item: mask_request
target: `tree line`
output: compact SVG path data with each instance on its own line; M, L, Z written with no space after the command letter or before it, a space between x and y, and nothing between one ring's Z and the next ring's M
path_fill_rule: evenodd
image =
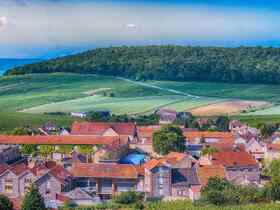
M155 46L119 47L101 48L74 55L54 59L47 61L16 68L8 71L5 75L16 75L34 73L42 73L65 72L88 74L95 74L124 77L139 80L162 80L185 81L208 81L219 82L242 83L253 83L276 84L280 84L280 48L246 47L231 48L215 47L201 47L179 46L168 45L166 46Z

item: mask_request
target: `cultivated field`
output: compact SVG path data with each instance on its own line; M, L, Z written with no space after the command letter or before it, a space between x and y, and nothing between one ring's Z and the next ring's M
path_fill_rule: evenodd
M20 112L33 113L84 111L107 109L117 114L143 114L150 113L158 108L165 107L176 109L178 111L193 110L193 112L199 115L207 115L211 112L215 114L234 114L246 109L254 110L262 107L267 104L263 101L276 103L280 101L280 85L259 85L210 83L188 82L176 82L154 81L137 82L119 78L115 78L103 76L62 73L56 73L54 74L42 74L7 77L0 77L0 112ZM268 114L280 114L277 107L268 109ZM260 112L252 112L254 115Z
M230 115L234 115L239 114L245 112L249 112L253 110L262 109L270 106L271 104L267 102L263 101L257 101L237 100L232 100L228 101L220 102L203 106L190 110L193 115L198 116L209 116Z

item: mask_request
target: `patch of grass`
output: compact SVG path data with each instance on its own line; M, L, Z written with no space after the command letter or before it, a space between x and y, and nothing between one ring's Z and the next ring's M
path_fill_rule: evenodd
M210 103L216 99L209 99L205 98L201 99L193 99L189 97L174 95L168 95L166 96L153 96L145 97L123 98L112 98L100 96L94 96L72 100L56 103L48 104L24 110L24 112L31 113L61 112L84 111L98 110L102 109L106 109L110 110L116 114L147 114L152 112L156 109L162 107L166 107L175 108L179 111L186 110L186 109L195 107L200 105L204 105Z
M263 123L280 123L280 115L243 115L239 116L235 116L231 118L233 119L237 119L241 121L242 122L249 124L251 126L256 127L258 124Z
M280 85L265 85L255 84L257 85L251 84L237 84L221 83L199 82L184 82L162 81L147 81L148 84L156 85L165 88L169 88L184 92L195 95L202 96L211 97L226 98L230 98L252 100L263 100L278 103L276 102L280 102Z
M32 114L13 112L0 112L0 133L4 133L8 132L12 130L16 127L30 126L34 128L40 127L41 126L47 122L51 122L56 124L57 126L66 127L70 126L73 122L78 120L80 119L69 117L70 116L58 115L52 115L36 114Z

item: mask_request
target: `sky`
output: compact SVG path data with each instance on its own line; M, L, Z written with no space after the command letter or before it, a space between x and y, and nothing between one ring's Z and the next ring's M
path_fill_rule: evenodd
M0 58L49 58L71 54L94 48L125 45L147 45L170 44L202 46L224 46L228 47L245 46L269 46L280 47L280 0L236 0L232 1L226 0L0 0Z

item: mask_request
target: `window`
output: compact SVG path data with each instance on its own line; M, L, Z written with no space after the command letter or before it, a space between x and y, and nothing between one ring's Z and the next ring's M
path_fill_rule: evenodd
M29 190L32 183L32 179L30 178L25 178L24 181L24 192L30 191Z
M5 183L4 190L5 188L5 193L9 193L7 194L13 193L13 179L5 179Z
M50 181L47 181L46 188L46 194L50 194L51 190L51 185Z

